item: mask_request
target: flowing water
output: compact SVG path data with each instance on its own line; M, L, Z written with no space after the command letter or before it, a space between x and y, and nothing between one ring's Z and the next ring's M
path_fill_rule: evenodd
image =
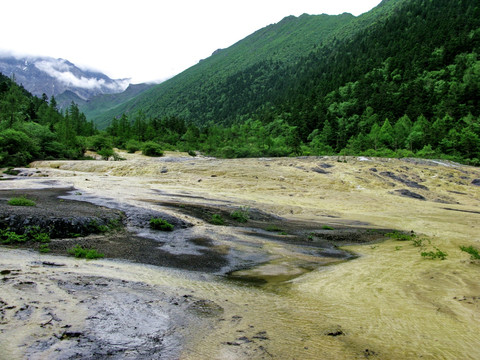
M75 189L69 198L122 209L126 212L154 210L179 217L195 226L162 236L163 248L177 255L201 252L203 244L185 241L192 238L208 239L228 257L230 267L214 273L195 272L107 260L68 267L65 271L81 274L100 274L105 277L138 282L156 286L180 296L187 294L210 301L215 305L199 314L204 319L184 329L186 340L177 356L182 359L354 359L368 358L389 359L480 359L480 282L480 265L459 250L459 245L479 245L480 191L469 182L480 175L479 169L456 166L405 163L400 161L355 161L346 164L318 159L236 160L195 159L175 156L150 160L136 156L123 162L53 162L37 163L34 177L0 183L3 188L72 185ZM208 210L246 206L288 221L314 222L320 230L322 224L337 227L357 225L368 229L391 228L424 234L424 246L418 249L409 242L386 240L380 243L346 246L345 250L329 249L330 253L316 247L292 242L281 242L266 231L256 228L214 226L200 218L179 210L189 204ZM397 172L428 186L427 202L398 196L394 192L400 185L392 186L390 178L378 176L382 169ZM426 260L419 254L434 247L440 248L449 254L447 260ZM17 262L26 261L23 253L3 253L2 265L16 255ZM320 174L312 170L325 161L332 166L327 174ZM360 256L352 260L342 260L339 256L354 253ZM131 227L145 236L154 236L148 230Z

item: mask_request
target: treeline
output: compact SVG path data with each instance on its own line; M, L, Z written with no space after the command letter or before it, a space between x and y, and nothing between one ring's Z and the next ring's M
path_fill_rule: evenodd
M0 74L0 166L23 166L34 160L41 159L57 159L61 158L72 159L82 158L87 147L87 138L93 135L97 132L92 122L87 121L84 115L79 111L77 106L73 104L63 113L59 113L54 96L49 100L45 95L41 98L32 95L21 86L16 84L14 80Z

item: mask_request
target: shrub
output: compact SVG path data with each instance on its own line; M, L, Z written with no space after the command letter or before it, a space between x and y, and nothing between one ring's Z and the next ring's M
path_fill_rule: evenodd
M39 148L33 139L23 132L12 129L7 129L0 132L0 147L3 155L0 159L0 165L7 166L23 166L29 163L34 157L38 155Z
M419 238L420 239L412 239L413 245L416 247L422 247L423 245L423 239Z
M163 219L159 218L154 218L150 219L150 227L155 230L168 231L173 231L174 227L175 226L171 224L167 221Z
M42 253L49 253L51 251L48 244L41 244L39 248L39 252Z
M102 258L104 257L104 254L100 253L95 249L91 248L84 248L80 245L76 245L76 246L68 250L69 254L74 256L77 258L93 259Z
M17 175L20 173L20 170L15 170L14 168L10 167L2 173L4 173L4 174L16 176Z
M22 243L27 241L28 240L26 235L20 235L8 229L2 229L4 230L0 230L0 240L1 244L5 244L5 245L17 243Z
M125 148L128 153L135 153L135 152L140 150L141 148L141 143L135 140L130 140L126 143Z
M224 224L224 220L221 215L217 214L213 214L210 220L210 223L216 225L222 225Z
M416 234L412 231L409 233L407 233L396 231L393 232L385 234L387 236L393 239L400 241L406 241L413 240L415 237L416 239Z
M35 242L48 243L50 242L50 237L49 233L44 232L39 226L31 226L26 229L25 234L29 240L31 240Z
M22 197L18 197L10 199L8 202L9 205L16 206L36 206L36 204L35 202L23 196Z
M432 260L436 259L445 260L448 255L448 254L444 252L437 248L434 249L437 251L422 252L421 255L422 257L432 259Z
M148 141L150 142L145 142L142 148L142 152L145 156L158 157L163 156L163 152L159 144L156 143L152 141Z
M243 207L241 208L236 210L231 213L230 215L232 218L233 219L239 222L244 223L248 221L249 219L249 208L247 207Z
M108 160L109 158L114 156L115 154L114 150L111 148L104 147L96 152L101 156L103 160Z
M188 150L188 155L193 156L191 157L196 157L197 156L196 152L192 150Z
M460 246L460 249L465 252L469 253L471 255L471 259L474 260L480 259L480 255L479 250L475 248L472 246L464 247L466 246Z
M113 145L111 140L107 135L103 134L99 134L89 137L87 140L87 148L94 151L100 151L103 149L112 149Z
M279 232L283 231L282 229L275 225L269 225L268 227L267 225L266 231L273 232Z
M89 230L93 233L105 233L109 231L110 231L110 227L106 225L102 225L97 222L98 221L94 219L90 221L88 225Z

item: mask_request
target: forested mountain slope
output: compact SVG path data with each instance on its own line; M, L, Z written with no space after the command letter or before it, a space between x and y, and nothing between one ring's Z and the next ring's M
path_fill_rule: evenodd
M123 113L133 113L140 110L150 117L177 116L201 126L209 122L217 124L230 124L243 115L248 114L277 96L279 92L283 91L285 72L301 59L322 46L329 45L333 46L343 40L351 38L358 31L369 27L390 16L396 7L406 0L384 0L378 7L358 17L346 13L338 16L324 15L303 15L299 17L290 16L277 23L263 28L228 48L215 51L211 57L203 60L180 74L132 100L124 104L109 108L104 114L92 118L100 128L106 126L114 116L118 117Z
M263 77L256 78L254 86L262 86L274 70L280 70L281 64L294 63L299 60L301 56L309 54L315 47L324 42L331 41L336 30L346 25L355 18L349 14L344 14L337 16L322 15L314 16L305 14L297 18L290 16L277 23L262 29L226 49L218 49L209 58L202 60L196 65L155 87L133 100L114 109L100 116L91 118L101 127L107 125L113 117L125 112L133 113L141 109L147 116L158 117L170 115L179 116L200 125L211 120L225 122L219 113L228 114L228 118L232 119L236 114L246 112L239 107L232 105L225 109L218 108L219 104L225 101L232 91L236 91L236 86L233 82L238 75L244 72L248 72L252 78L262 73ZM274 76L281 76L281 72L276 71ZM234 106L239 111L230 112Z

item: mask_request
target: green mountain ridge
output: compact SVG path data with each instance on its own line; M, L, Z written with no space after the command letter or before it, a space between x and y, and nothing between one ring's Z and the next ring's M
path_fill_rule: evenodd
M290 16L277 23L261 29L226 49L221 49L215 52L208 58L202 60L197 64L174 77L158 85L127 103L123 104L99 117L91 118L101 127L105 126L112 118L125 112L130 113L141 110L149 116L166 116L171 115L180 116L198 123L204 119L193 119L188 105L188 101L198 102L205 90L226 82L238 72L266 60L283 63L296 61L303 55L307 54L322 42L329 40L334 30L355 19L352 14L344 14L336 16L324 15L309 15L305 14L299 17Z
M210 122L227 124L232 122L239 116L247 114L263 103L270 101L269 93L258 96L249 96L250 103L246 109L231 103L232 83L239 74L252 71L250 78L260 71L265 76L255 78L253 86L260 90L273 80L281 78L283 69L294 64L303 57L307 56L318 47L347 39L362 29L369 27L389 16L392 12L403 0L384 0L379 6L358 17L346 13L339 15L312 15L304 14L298 17L289 16L276 23L259 30L234 44L228 48L215 51L209 58L201 60L198 64L129 101L122 104L107 105L90 117L101 129L107 126L114 117L118 117L124 113L131 114L140 110L150 117L179 116L187 121L199 124L205 124ZM243 79L247 83L253 79ZM100 110L105 110L102 114Z
M286 18L279 23L260 30L229 48L217 51L209 58L119 107L125 115L106 129L120 147L130 139L141 141L154 141L162 146L186 149L197 149L212 155L225 157L346 154L363 154L373 156L438 156L474 164L480 163L480 7L476 0L461 0L453 2L446 0L391 0L383 2L373 10L356 18L346 14L336 17L306 15ZM301 35L321 33L318 29L310 32L313 23L325 25L320 39ZM116 118L121 113L110 112L105 120ZM292 44L299 46L291 53Z

